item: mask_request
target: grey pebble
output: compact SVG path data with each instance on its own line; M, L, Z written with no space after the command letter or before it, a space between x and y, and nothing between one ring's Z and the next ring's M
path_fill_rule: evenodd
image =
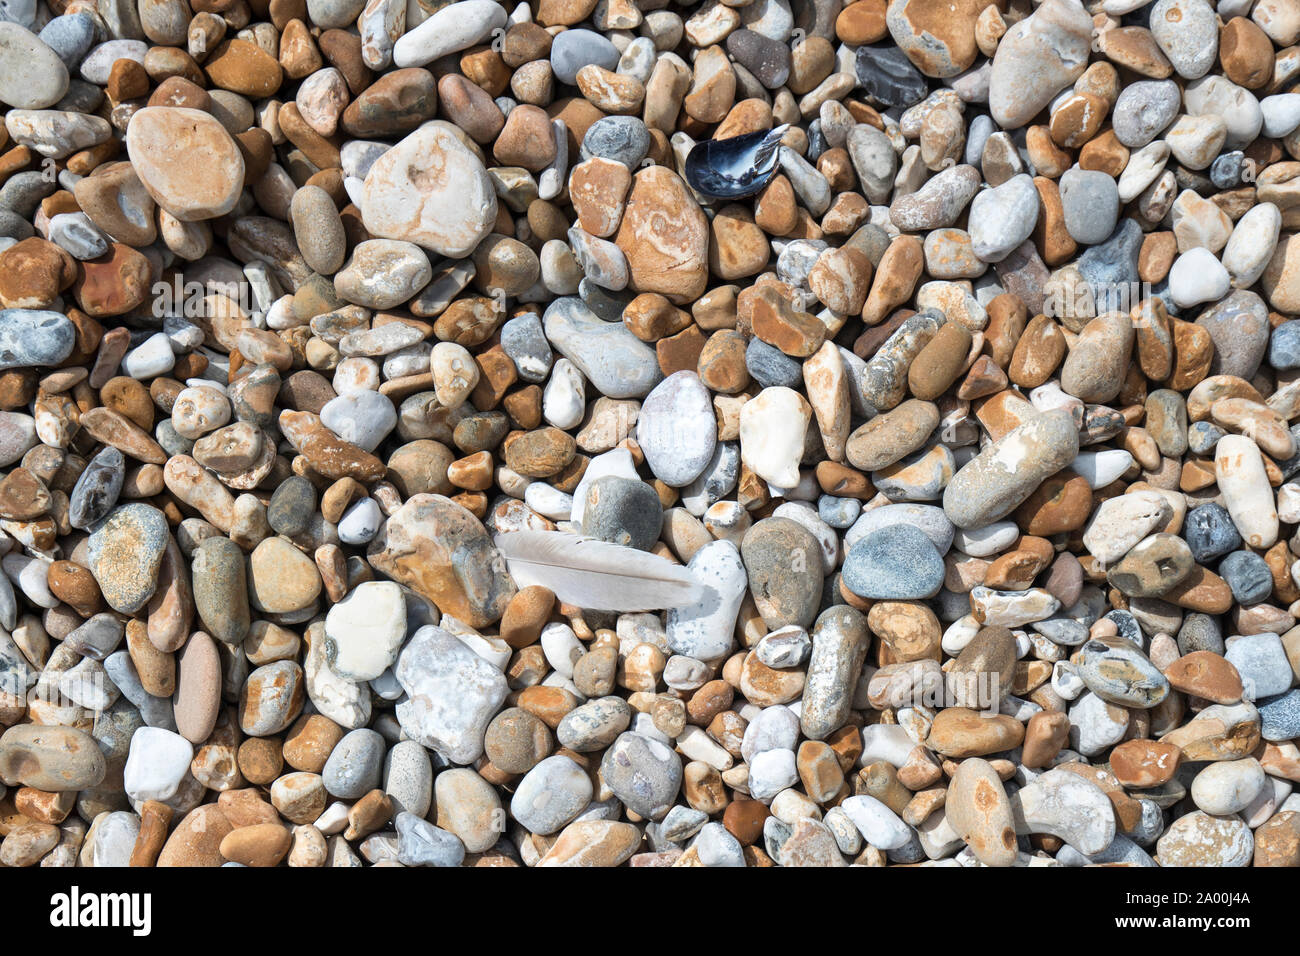
M1182 95L1178 84L1171 80L1140 80L1125 86L1116 101L1112 117L1113 129L1120 142L1131 149L1138 149L1153 141L1176 117L1181 105Z
M606 784L626 807L639 815L655 820L661 820L671 807L681 787L683 771L680 757L674 750L657 740L635 733L628 732L621 735L608 747L601 762L601 776Z
M556 36L551 46L550 59L555 78L561 83L575 85L577 72L584 66L594 64L611 71L616 69L620 56L618 49L602 34L587 29L568 29Z
M615 476L604 476L589 484L582 519L583 534L596 539L648 552L658 540L662 526L663 511L659 498L653 487L643 481Z
M455 835L435 825L408 812L402 812L397 815L395 823L398 832L397 855L401 864L409 866L458 867L464 859L465 847Z
M600 157L621 162L635 172L648 153L650 146L650 135L643 121L636 117L612 116L599 119L590 126L584 136L580 151L582 160Z
M843 571L845 585L855 594L863 598L898 600L918 600L934 597L943 585L944 563L931 540L923 531L910 524L894 524L875 530L853 545L844 562Z
M306 529L316 509L317 501L316 490L310 482L300 476L294 475L283 481L273 493L266 512L267 521L273 531L291 538Z
M342 737L332 750L322 771L322 781L328 793L341 799L357 799L380 786L386 746L384 739L378 732L364 727L351 731Z
M69 497L68 520L73 527L84 530L89 530L106 517L116 504L124 483L126 466L124 456L117 448L107 446L92 458L78 479Z
M1253 552L1243 550L1230 553L1220 563L1218 572L1228 584L1236 601L1240 604L1246 606L1259 603L1267 598L1273 590L1273 581L1272 574L1265 560L1259 555Z
M18 309L2 309L0 313L0 370L18 367L38 366L43 367L58 365L71 354L76 338L76 331L71 321L61 314L53 311Z
M1061 177L1059 185L1066 229L1076 242L1090 245L1103 241L1113 230L1119 214L1119 195L1116 180L1106 172L1076 168L1067 170Z

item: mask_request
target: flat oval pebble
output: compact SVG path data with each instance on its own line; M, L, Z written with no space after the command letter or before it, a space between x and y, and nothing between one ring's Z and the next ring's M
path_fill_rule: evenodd
M694 372L682 370L664 379L643 401L637 424L637 439L653 473L668 485L678 487L689 484L703 471L713 453L716 442L716 431L699 425L713 414L708 392Z
M846 557L843 574L844 585L860 597L878 599L920 599L933 597L942 586L944 573L943 563L931 540L921 531L909 524L900 523L872 532L855 544Z

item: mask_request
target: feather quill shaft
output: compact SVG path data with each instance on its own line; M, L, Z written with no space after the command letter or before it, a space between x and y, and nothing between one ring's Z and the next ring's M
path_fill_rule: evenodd
M685 606L698 601L705 590L685 568L655 554L562 532L546 531L519 531L495 535L494 543L505 559L511 575L520 587L539 585L552 589L559 601L588 609L621 612L647 611Z

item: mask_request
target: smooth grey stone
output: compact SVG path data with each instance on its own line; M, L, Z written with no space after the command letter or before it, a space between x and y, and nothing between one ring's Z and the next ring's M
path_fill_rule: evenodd
M75 113L94 113L104 101L104 94L102 88L84 80L74 78L70 81L68 89L64 96L53 108L57 110Z
M71 321L58 312L40 310L0 309L0 370L34 366L45 367L57 365L69 357L75 344L76 331Z
M568 756L557 754L543 759L528 771L518 783L510 807L511 815L530 832L542 835L556 833L579 816L590 803L593 791L591 783L585 772Z
M287 479L277 487L271 498L266 512L267 522L276 533L292 537L305 530L316 510L317 498L315 487L303 477L295 475Z
M375 731L367 728L351 730L337 743L331 752L322 771L322 780L326 790L335 798L356 800L380 786L384 757L387 749L383 737Z
M50 240L58 245L75 258L82 261L93 259L108 251L109 243L105 236L83 212L58 214L50 220Z
M848 605L839 605L821 613L812 631L812 650L808 663L800 713L800 723L805 736L813 740L822 740L843 726L849 717L856 689L870 643L870 636L865 615Z
M624 732L607 749L601 763L601 775L606 784L626 807L641 816L654 820L662 820L675 801L681 786L683 770L680 757L674 750L659 741L631 732Z
M8 209L0 208L0 243L5 239L20 240L32 237L35 233L34 227L22 216Z
M52 49L70 71L76 69L90 48L95 36L95 22L89 14L82 12L62 15L52 18L38 34L39 38Z
M648 153L650 146L650 135L642 120L636 117L624 116L612 116L599 119L590 126L584 136L580 151L582 160L598 157L621 162L635 172Z
M1159 80L1138 80L1123 88L1115 103L1112 119L1114 132L1121 143L1131 149L1139 149L1153 141L1176 118L1182 102L1182 93L1177 83L1169 79Z
M886 526L867 535L853 546L845 560L842 573L846 587L859 597L894 600L920 600L934 597L942 587L944 574L943 560L929 537L913 525L900 523Z
M1113 230L1118 218L1119 208L1119 195L1116 180L1105 172L1076 168L1068 170L1061 176L1059 186L1066 230L1077 243L1090 245L1104 241Z
M596 539L648 552L658 540L662 526L662 507L658 496L653 487L643 481L605 475L588 486L582 521L583 534Z
M546 310L542 321L546 337L554 348L576 365L598 392L607 397L616 399L643 398L663 379L655 351L640 340L623 324L607 323L597 317L577 297L562 297L555 300Z
M39 170L29 170L12 174L0 188L0 207L12 211L26 219L31 219L35 214L42 200L54 192L59 184Z
M861 503L858 499L837 497L828 495L821 495L818 500L817 505L819 518L833 528L840 530L846 529L851 526L861 514Z
M458 837L406 811L397 815L395 825L398 832L397 854L400 862L407 866L459 867L464 858L466 850Z
M1209 375L1233 375L1250 381L1259 369L1268 348L1271 330L1268 307L1260 296L1248 290L1236 290L1220 301L1212 305L1198 316L1195 323L1208 331L1215 347Z
M159 445L171 456L178 455L188 455L193 449L194 441L178 434L169 418L160 421L156 427L154 436Z
M1218 573L1228 584L1236 600L1240 605L1247 606L1266 600L1272 592L1274 584L1269 566L1261 556L1253 552L1242 550L1233 552L1224 557L1219 566Z
M1215 617L1197 612L1187 614L1177 635L1177 642L1180 653L1185 655L1198 651L1207 651L1222 655L1225 649L1221 627Z
M577 72L583 67L594 64L612 72L616 69L620 56L618 49L602 34L586 29L577 28L566 30L556 36L552 42L550 60L555 78L563 84L575 85Z
M776 348L755 337L750 339L746 349L745 358L747 371L759 385L765 388L776 387L799 388L802 383L802 366L800 362L786 355Z
M396 813L410 812L420 817L426 816L433 800L434 775L429 753L419 743L409 740L400 740L391 746L385 760L383 779L383 788L392 801Z
M522 380L526 382L539 383L547 379L554 361L554 356L544 333L540 316L531 312L516 317L503 324L500 337L501 347L514 363Z
M1244 689L1243 700L1252 701L1283 693L1289 689L1295 680L1280 638L1277 634L1266 632L1236 637L1227 642L1224 657L1235 666L1241 677Z
M246 575L246 557L237 544L225 537L209 537L202 542L191 557L191 579L195 606L204 628L212 637L231 645L238 645L247 634L250 623L250 616Z
M824 577L824 559L819 541L804 525L788 517L768 517L757 522L746 531L741 543L741 550L750 589L758 610L770 631L790 624L807 628L811 625L819 607Z
M118 501L125 479L125 458L117 448L107 445L88 464L77 481L69 498L68 522L74 527L83 530L90 530L108 515Z
M119 645L124 635L124 625L114 615L104 612L92 616L65 637L63 643L85 657L103 662Z

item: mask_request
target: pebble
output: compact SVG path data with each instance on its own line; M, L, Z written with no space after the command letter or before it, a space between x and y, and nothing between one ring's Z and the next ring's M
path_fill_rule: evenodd
M35 366L39 367L59 365L71 354L75 340L75 329L71 322L59 313L41 310L17 309L0 309L0 371L11 368Z
M994 188L978 193L971 202L969 228L974 255L982 261L993 263L1002 261L1031 234L1038 219L1039 197L1031 176L1021 174Z
M68 69L65 63L47 43L27 29L26 25L7 20L0 23L0 100L19 109L44 109L55 105L67 91L69 83Z
M168 536L168 529L163 513L147 504L131 503L116 508L90 537L87 555L91 570L104 598L114 610L127 614L135 613L148 602L157 587L157 578Z
M1119 195L1115 180L1104 172L1093 170L1069 169L1061 176L1060 195L1063 208L1065 228L1077 243L1092 245L1104 241L1113 231L1118 219Z
M161 728L141 727L132 735L130 751L123 772L124 788L129 798L139 801L152 800L166 801L173 797L189 769L194 750L190 742L177 734Z
M530 769L520 782L510 803L511 814L530 832L545 835L560 831L586 808L592 797L592 784L586 773L569 757L557 754L543 759Z
M321 772L323 786L330 795L343 799L357 799L376 788L380 783L386 744L383 738L373 730L362 728L351 731L343 736L334 747Z
M8 786L27 786L51 792L78 791L97 786L104 778L107 768L105 758L98 745L88 734L74 728L28 724L9 727L0 738L0 779Z
M456 836L412 814L404 812L397 815L395 823L398 833L397 856L400 863L405 866L459 867L465 857L465 847Z
M668 486L681 487L689 484L701 474L713 455L716 442L716 429L698 427L699 423L713 415L708 390L693 371L681 371L670 375L657 385L643 401L636 429L637 440L652 472Z
M542 322L546 338L552 347L575 365L595 388L610 399L645 398L663 378L659 370L654 351L634 336L624 325L607 323L597 318L577 297L564 297L556 300L545 311Z
M1124 88L1117 99L1114 108L1114 131L1121 144L1132 149L1144 148L1174 121L1180 105L1180 93L1177 84L1171 80L1140 80Z
M1293 682L1294 676L1287 663L1287 657L1280 638L1275 634L1267 632L1233 637L1227 642L1224 656L1240 675L1243 687L1243 700L1258 700L1286 692Z
M360 584L329 610L325 620L325 653L331 668L342 677L357 681L370 680L378 677L396 662L399 650L406 637L407 625L406 603L399 587L392 582L368 581Z
M666 814L682 780L681 758L659 741L629 731L618 736L606 750L600 765L601 775L606 784L627 807L642 816L658 820Z
M1162 866L1189 866L1236 867L1248 865L1252 859L1254 848L1251 832L1241 819L1216 817L1198 810L1176 819L1157 841L1157 859Z
M944 489L943 505L946 516L956 527L968 529L987 526L1009 514L1033 492L1044 478L1058 471L1074 459L1078 452L1078 434L1070 414L1063 410L1051 410L1018 426L996 441L960 469Z
M360 205L364 225L372 236L409 242L444 256L464 257L488 234L497 212L496 195L481 160L450 131L436 125L426 125L405 137L375 161L362 183Z
M392 46L393 63L399 67L421 66L448 54L471 47L487 38L493 29L504 27L507 20L505 10L489 0L461 0L465 5L454 10L440 10L428 17L414 29L402 34ZM327 25L332 26L346 26L347 22Z
M846 556L843 573L844 585L857 595L864 598L913 600L933 597L942 586L944 577L943 561L931 541L923 532L911 525L901 523L884 527L868 534L855 544Z
M204 111L186 107L148 106L133 115L127 130L126 145L134 171L149 194L162 209L182 222L202 221L224 215L234 208L243 184L245 163L235 140L216 118ZM184 164L194 163L205 172L201 178L183 172Z
M912 105L925 97L927 87L924 76L913 66L905 53L899 48L881 44L876 46L859 46L855 60L855 73L858 84L869 98L884 107L904 107Z
M867 794L849 796L840 806L867 842L883 850L895 850L907 844L912 837L912 831L886 804Z
M567 30L551 43L550 62L555 76L560 82L572 85L576 83L577 74L581 68L593 64L612 71L618 66L620 52L608 39L593 31L578 29Z
M1153 37L1177 73L1185 79L1197 79L1205 75L1214 63L1218 49L1217 23L1214 10L1206 0L1157 0L1150 12L1150 27Z
M507 685L502 674L446 631L436 626L428 625L418 630L401 651L393 673L410 698L397 706L397 718L411 738L459 764L469 764L482 753L482 739L488 722L507 694Z
M1013 129L1024 125L1048 103L1064 87L1077 79L1087 65L1092 30L1090 21L1080 5L1069 0L1048 0L1027 17L1009 28L998 43L989 83L989 102L993 120L1004 129Z

